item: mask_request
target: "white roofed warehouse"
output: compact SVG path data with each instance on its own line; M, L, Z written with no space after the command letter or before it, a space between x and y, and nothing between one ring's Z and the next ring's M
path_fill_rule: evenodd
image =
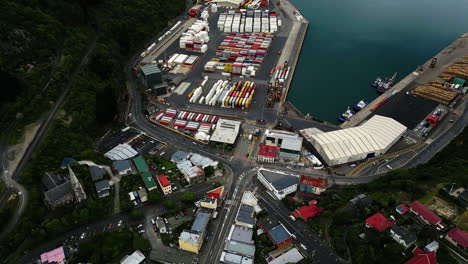
M365 159L384 154L392 146L400 139L402 135L406 132L407 128L403 125L391 118L378 115L377 114L363 124L357 127L350 128L328 132L316 133L307 138L311 143L325 162L330 166L338 165Z

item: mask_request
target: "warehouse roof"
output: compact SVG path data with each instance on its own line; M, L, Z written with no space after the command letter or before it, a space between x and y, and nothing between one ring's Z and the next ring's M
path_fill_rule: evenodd
M280 191L285 189L296 184L297 184L298 178L298 177L291 175L278 171L274 171L262 169L259 172L270 184L274 186L274 188Z
M210 141L219 142L221 143L232 144L234 143L238 135L241 123L240 121L236 121L227 119L219 119L217 123L216 127L210 139Z
M104 154L106 157L112 160L123 160L131 158L137 155L138 153L137 151L132 148L129 144L125 143L124 144L120 144L115 147Z
M291 150L296 151L300 151L302 146L302 143L303 139L298 137L299 138L284 138L280 148L283 149Z
M157 188L156 183L153 178L150 172L143 172L145 173L141 173L141 177L143 180L145 185L148 190L153 190L151 189Z
M310 138L313 140L323 148L324 155L330 160L345 158L351 156L369 153L373 153L385 150L398 138L406 131L406 127L391 118L375 115L361 126L339 130L311 135Z
M158 68L156 64L149 64L141 66L141 70L144 75L148 75L157 73L161 73L160 69Z
M134 158L133 161L135 164L137 169L140 173L142 172L146 172L150 169L149 168L144 159L142 156L138 156Z

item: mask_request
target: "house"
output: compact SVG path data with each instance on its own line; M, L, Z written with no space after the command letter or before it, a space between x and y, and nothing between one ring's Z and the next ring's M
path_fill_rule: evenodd
M149 168L146 162L142 156L138 156L134 158L133 157L133 161L139 173L148 172L149 170Z
M296 263L300 262L304 258L300 252L295 246L287 251L279 255L277 255L268 262L270 264L285 264Z
M267 234L273 243L279 248L280 248L289 244L292 242L292 238L290 234L282 224L279 225L267 231Z
M61 247L59 247L55 249L48 252L46 252L40 255L40 260L42 264L49 264L53 263L58 264L64 264L66 260L66 259L70 257L70 255L67 248Z
M172 193L172 190L170 181L168 180L166 175L160 174L162 175L157 176L157 180L160 187L164 194L165 195Z
M257 160L260 162L270 163L274 163L276 159L277 153L279 149L277 146L262 144L261 145L260 143L259 148L257 155Z
M239 209L238 213L236 217L236 222L235 220L236 225L243 226L249 228L253 228L256 222L253 213L254 215L254 209L253 207L248 205L242 204Z
M466 209L468 209L468 190L465 189L463 192L458 195L458 199L463 206L465 206Z
M185 230L180 234L179 239L179 243L180 249L197 254L198 254L201 247L203 243L203 239L202 234L198 233L200 232Z
M201 167L197 166L193 166L191 162L188 160L183 160L176 165L179 170L183 175L186 181L191 184L193 183L197 183L201 182L205 180L205 175L204 171Z
M401 205L396 206L395 210L397 210L395 211L402 215L403 214L404 214L410 210L403 204L399 204Z
M377 213L372 216L366 219L366 227L370 228L371 226L380 232L392 226L393 224L393 222L384 217L382 214L378 213Z
M144 172L140 174L142 179L143 180L145 185L148 190L149 191L157 189L157 185L152 176L150 172Z
M95 181L102 179L102 177L106 174L106 170L104 168L92 165L88 167L92 180Z
M204 198L200 200L200 205L201 207L211 209L216 210L217 206L217 199L210 198L208 197L204 197Z
M431 252L426 252L422 250L418 247L415 247L414 251L413 249L413 254L414 256L409 260L404 263L407 264L437 264L436 256L436 252L435 251Z
M132 165L131 165L130 161L126 160L117 160L112 163L112 166L113 170L121 176L128 175L133 173Z
M110 185L108 180L103 180L95 183L95 188L99 198L105 197L110 195Z
M467 250L468 248L468 232L462 230L458 228L454 228L448 232L447 233L445 237L447 240L456 246L457 246L465 250Z
M206 197L216 199L222 199L224 196L224 186L220 186L220 187L214 189L208 192L207 193Z
M265 130L265 144L279 147L279 154L278 156L282 159L286 160L299 161L303 138L297 134L289 131L275 130Z
M68 175L60 175L53 173L46 172L44 177L42 178L42 182L45 188L44 193L44 201L47 207L53 210L58 207L69 204L78 203L85 201L87 197L85 192L80 182L79 182L70 166L68 166Z
M297 209L293 212L294 217L297 218L301 217L304 221L307 221L308 218L312 218L314 217L322 211L316 204L311 204L307 206L303 206Z
M297 188L298 177L294 175L288 174L284 172L272 170L268 170L262 168L257 171L257 178L268 190L272 192L275 197L280 200L284 198L289 194L296 192Z
M225 251L237 253L237 254L249 257L254 257L255 255L255 245L234 241L230 240L232 241L227 241L225 245Z
M404 227L395 225L390 230L390 235L396 242L400 244L406 248L408 248L416 242L417 238L416 234L410 231Z
M156 225L160 233L167 233L167 228L164 221L161 217L156 217Z
M363 209L369 207L373 202L373 200L368 196L364 194L360 194L358 195L349 201L353 206L358 208Z
M241 255L223 251L221 255L220 261L221 263L232 264L254 264L254 262L253 258L247 257Z
M438 250L439 248L439 244L438 242L434 240L435 241L433 241L425 246L424 249L424 251L429 252L433 252Z
M443 220L432 211L428 208L418 201L415 201L410 204L410 212L411 212L419 217L423 222L427 224L436 225L440 227L442 226L441 222Z
M328 178L319 178L303 175L301 175L299 179L299 187L298 194L304 196L320 195L323 192L328 188Z
M241 226L233 225L232 225L228 238L228 240L230 240L244 243L253 245L256 242L252 239L253 235L253 229Z
M122 264L138 264L142 263L145 259L146 258L141 251L137 250L130 255L125 256L120 262Z
M171 160L171 162L176 164L184 160L188 159L189 155L189 153L182 151L177 151L172 155Z

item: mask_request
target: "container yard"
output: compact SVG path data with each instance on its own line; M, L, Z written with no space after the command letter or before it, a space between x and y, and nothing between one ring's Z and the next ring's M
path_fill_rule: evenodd
M244 32L249 33L254 32L252 33L268 32L272 33L276 32L281 25L281 20L277 18L277 14L275 11L263 10L229 10L221 13L218 20L217 27L222 31L228 33L242 33Z

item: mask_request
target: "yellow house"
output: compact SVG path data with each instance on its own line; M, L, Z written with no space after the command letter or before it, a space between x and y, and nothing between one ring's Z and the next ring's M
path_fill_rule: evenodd
M191 231L187 231L185 230L180 234L179 239L179 243L180 249L194 253L198 254L201 247L203 243L203 239L201 234L197 232Z
M217 200L212 198L206 197L204 199L200 201L200 206L202 207L216 210L217 206Z

